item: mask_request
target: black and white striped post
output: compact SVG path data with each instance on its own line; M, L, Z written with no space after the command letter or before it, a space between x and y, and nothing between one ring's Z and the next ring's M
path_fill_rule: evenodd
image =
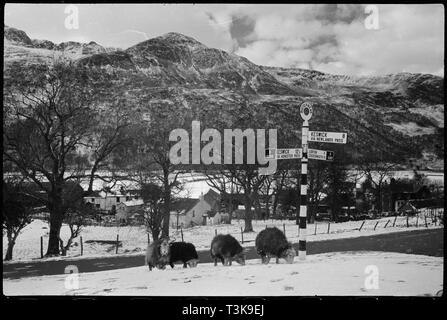
M303 120L302 133L302 148L301 169L300 196L299 219L299 259L304 261L306 257L307 213L307 180L308 158L308 147L309 121L312 116L312 107L310 103L305 102L301 105L300 109L300 113Z

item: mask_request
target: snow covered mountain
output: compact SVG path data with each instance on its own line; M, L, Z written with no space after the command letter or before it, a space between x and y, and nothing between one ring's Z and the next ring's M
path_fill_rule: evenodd
M312 101L315 106L311 130L348 131L348 143L342 151L354 158L369 153L377 153L404 164L411 158L420 160L431 167L443 168L444 144L444 79L435 75L402 73L382 76L360 77L333 75L311 70L259 66L240 56L206 46L193 38L177 33L169 33L137 44L124 50L108 49L94 42L87 43L67 42L56 44L46 40L31 40L24 31L5 26L4 51L5 70L12 61L22 61L26 64L48 62L58 53L87 66L101 68L118 76L126 94L135 98L146 96L154 104L180 104L190 109L197 119L233 117L233 124L238 126L238 120L243 118L254 125L260 123L283 131L299 129L301 123L298 107L304 101ZM279 147L294 147L287 145L279 145ZM139 108L138 112L145 112Z

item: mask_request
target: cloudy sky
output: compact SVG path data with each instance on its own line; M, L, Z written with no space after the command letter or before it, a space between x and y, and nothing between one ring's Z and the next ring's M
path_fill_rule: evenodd
M191 36L208 46L222 49L245 57L257 64L272 66L307 68L337 74L360 75L376 75L403 72L428 73L444 76L444 9L442 5L377 5L378 11L378 30L365 27L365 19L373 20L371 11L365 12L366 5L305 5L301 4L279 5L159 5L155 4L139 5L77 5L79 16L79 29L67 29L64 24L68 15L64 12L67 5L32 5L8 4L5 8L5 24L23 30L32 38L50 40L57 43L68 40L87 42L93 40L102 45L126 48L144 40L169 32L178 32Z

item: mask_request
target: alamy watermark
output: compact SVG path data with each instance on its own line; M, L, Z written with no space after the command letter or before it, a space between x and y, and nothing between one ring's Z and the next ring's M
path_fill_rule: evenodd
M371 30L378 30L379 28L379 9L377 5L367 5L364 11L367 16L364 21L364 25L366 29Z
M77 6L72 4L65 6L64 13L67 14L67 15L64 21L64 25L66 29L70 30L75 29L79 29L79 10Z
M216 129L207 128L201 132L200 121L192 121L192 127L191 140L187 130L179 128L171 131L169 137L169 141L176 142L170 149L169 157L172 164L198 164L207 165L233 164L233 154L234 156L234 164L244 164L245 157L245 164L253 165L258 164L259 166L258 171L259 175L270 175L276 172L277 165L276 160L267 159L265 155L266 151L266 129L254 129L248 128L244 130L240 129L224 129L222 142L221 133ZM277 129L269 129L268 132L268 147L276 149L277 145ZM245 140L246 152L244 158L244 138ZM202 147L201 142L209 142Z
M68 265L64 270L64 274L68 274L65 278L64 285L66 290L75 290L79 289L79 270L77 266L73 265Z
M365 277L364 284L365 289L370 290L378 290L379 288L379 270L377 266L375 265L368 265L367 267L366 265L364 272L367 276Z

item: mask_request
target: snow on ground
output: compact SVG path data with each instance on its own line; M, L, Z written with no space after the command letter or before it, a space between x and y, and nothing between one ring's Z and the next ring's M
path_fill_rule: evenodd
M3 279L3 293L8 296L25 295L92 295L179 296L256 296L341 295L356 296L360 295L435 296L443 289L443 257L436 257L385 252L344 252L321 254L308 256L304 262L295 258L294 264L276 264L262 265L259 259L249 260L245 266L235 264L225 267L220 264L216 267L212 264L200 264L195 268L182 269L179 265L172 269L149 271L147 266L89 273L65 275L33 277L12 280ZM374 275L378 276L375 283Z
M366 220L360 232L359 229L363 221L350 221L342 223L331 223L328 230L328 222L317 222L317 227L315 235L315 224L307 224L307 241L314 241L356 237L395 232L421 229L425 227L425 218L409 217L409 229L406 225L406 217L398 217L393 228L394 217L374 220ZM81 233L83 240L83 258L87 257L116 255L116 247L112 244L87 243L91 240L103 240L116 241L117 234L122 244L117 254L140 254L146 250L147 244L147 234L144 227L140 226L107 227L101 226L86 226ZM42 261L47 259L40 259L40 237L43 236L44 255L48 246L49 226L45 221L35 220L24 229L17 240L14 250L12 262L33 260ZM242 243L241 229L244 225L244 220L233 220L231 225L223 224L219 225L199 226L183 229L183 237L184 241L193 243L198 250L208 249L212 239L216 233L230 233ZM298 242L298 227L293 220L265 220L253 221L254 232L243 234L244 240L243 246L254 246L254 241L258 232L262 231L266 227L276 226L282 230L285 228L287 238L292 242ZM80 237L74 240L73 246L68 252L68 256L80 256ZM61 237L65 242L69 236L69 228L65 224L61 230ZM181 235L180 230L171 229L171 237L181 242ZM439 228L429 217L427 220L428 228ZM5 256L7 248L7 238L3 235L3 256ZM373 229L378 221L376 230Z

